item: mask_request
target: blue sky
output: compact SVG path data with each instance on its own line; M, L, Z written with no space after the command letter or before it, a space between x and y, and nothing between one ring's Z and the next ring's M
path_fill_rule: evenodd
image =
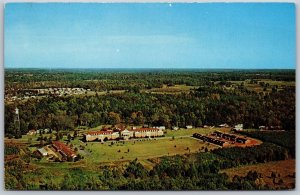
M113 4L53 3L11 3L5 5L4 26L5 40L4 49L5 68L24 67L47 68L198 68L296 68L296 54L295 9L294 4L284 3L224 3L163 4L159 3L153 4L146 3L140 4Z

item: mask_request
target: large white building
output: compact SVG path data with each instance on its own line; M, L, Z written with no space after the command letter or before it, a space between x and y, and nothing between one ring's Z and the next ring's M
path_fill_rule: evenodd
M94 131L85 133L84 136L86 141L96 141L94 140L104 141L105 138L109 139L107 140L112 140L116 139L120 137L119 134L119 132L114 132L111 130L104 131L102 130L100 131Z
M98 140L100 141L104 141L105 138L107 138L107 140L114 140L119 138L122 139L127 140L131 138L157 137L162 136L163 136L164 133L162 129L156 128L137 128L133 127L133 128L129 130L125 128L119 131L108 130L94 131L88 132L84 134L85 140L88 141L94 141Z

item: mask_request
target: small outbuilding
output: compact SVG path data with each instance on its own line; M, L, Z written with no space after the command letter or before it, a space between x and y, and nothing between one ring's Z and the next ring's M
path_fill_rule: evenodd
M42 156L47 156L48 154L48 153L44 148L41 148L37 149L38 153Z

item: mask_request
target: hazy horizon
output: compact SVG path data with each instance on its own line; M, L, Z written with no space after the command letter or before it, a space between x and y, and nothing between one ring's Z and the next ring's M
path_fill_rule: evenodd
M74 69L192 69L296 69L296 63L295 5L290 3L155 3L44 3L9 3L5 5L4 21L4 68Z

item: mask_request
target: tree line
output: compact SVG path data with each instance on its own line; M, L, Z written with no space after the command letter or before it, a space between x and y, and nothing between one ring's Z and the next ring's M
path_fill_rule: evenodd
M281 126L287 130L295 130L295 93L283 90L266 94L262 94L246 91L229 91L219 88L211 88L207 87L204 92L203 87L192 92L183 94L154 94L127 92L122 94L113 94L90 96L84 96L52 97L40 99L30 99L25 103L17 103L5 105L5 134L15 134L18 127L14 120L15 118L15 108L19 107L21 133L25 135L30 129L49 128L56 130L72 130L79 126L95 127L99 125L124 123L128 125L141 125L146 124L154 126L163 125L170 129L173 126L185 127L187 125L192 125L198 127L205 125L218 125L222 123L226 123L233 125L239 123L243 123L245 128L257 128L261 125L274 126Z

